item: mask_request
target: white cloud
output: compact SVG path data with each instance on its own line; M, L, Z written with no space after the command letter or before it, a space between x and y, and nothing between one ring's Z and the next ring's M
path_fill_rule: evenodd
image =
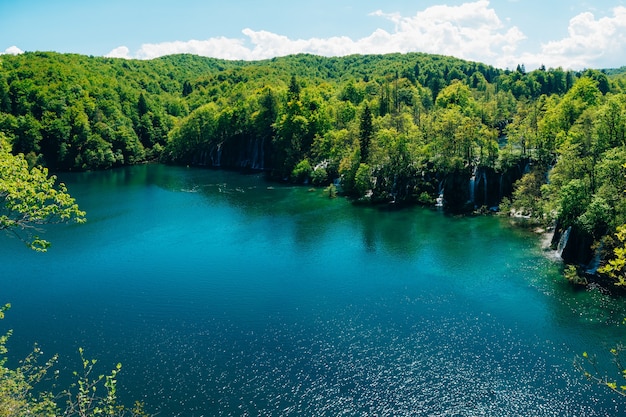
M625 66L624 57L626 50L626 7L619 6L613 9L612 16L596 19L592 13L588 12L577 15L570 20L568 30L568 37L557 41L553 41L543 44L540 55L532 58L547 60L551 66L561 66L565 68L574 68L578 69L587 67L600 68Z
M250 56L250 50L244 46L242 40L221 37L205 40L175 41L156 44L143 44L136 55L137 58L144 59L150 59L165 55L184 53L189 53L198 55L215 57L226 59L252 59Z
M17 55L24 53L21 49L14 45L12 46L7 48L2 54Z
M487 63L502 68L514 68L519 64L524 64L528 70L542 65L578 69L589 67L619 66L616 60L624 57L626 41L626 7L615 7L612 16L597 19L590 12L579 14L570 20L568 37L534 46L538 52L520 52L520 44L528 37L508 19L503 22L487 0L479 0L455 6L438 5L427 8L413 16L405 17L398 13L386 13L380 10L370 14L394 23L394 30L390 32L378 28L368 36L356 40L346 37L291 39L286 36L262 30L242 29L243 38L216 37L205 40L194 40L144 44L133 55L125 45L115 49L107 55L128 58L150 59L169 54L188 53L225 59L257 60L298 53L309 53L326 56L343 56L351 54L378 54L394 52L419 52L434 53Z
M122 58L129 59L130 57L130 51L128 47L124 46L121 46L114 49L107 54L106 53L105 57L118 58Z
M451 55L461 58L493 63L498 56L511 53L526 36L516 27L506 28L493 9L489 7L489 1L483 0L474 2L455 6L438 5L428 8L412 17L403 17L397 14L386 14L380 11L375 12L374 15L385 17L395 24L395 30L388 40L393 44L396 51L405 52L417 51L447 55Z
M506 29L487 0L480 0L458 6L435 6L428 8L412 17L403 17L398 14L388 14L378 11L371 14L392 21L395 25L395 30L391 33L378 28L369 36L356 40L346 37L298 39L294 40L285 36L261 30L257 31L247 28L242 31L246 38L240 39L220 37L203 40L180 41L144 44L132 57L128 48L122 46L111 51L107 56L112 56L129 58L150 59L165 55L181 53L189 53L226 59L256 60L298 53L309 53L327 56L341 56L358 53L423 52L436 53L492 63L496 57L503 53L515 50L517 43L525 37L516 27Z

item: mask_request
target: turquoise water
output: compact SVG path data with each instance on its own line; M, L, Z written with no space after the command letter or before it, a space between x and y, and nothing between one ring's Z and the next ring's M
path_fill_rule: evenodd
M505 220L491 217L459 218L420 208L391 211L354 206L342 198L328 199L321 191L266 182L260 175L149 165L103 172L62 175L63 179L88 215L88 224L51 227L45 235L54 245L47 254L31 253L13 238L1 237L0 301L14 304L4 324L15 331L9 345L13 359L23 357L37 341L46 354L60 353L61 385L79 365L77 349L82 346L104 372L120 361L124 366L119 381L123 401L144 400L147 409L162 416L305 416L614 416L626 411L625 400L585 381L571 365L575 355L585 351L601 354L626 337L623 322L626 306L597 291L573 291L559 276L560 265L541 249L537 236L509 226Z

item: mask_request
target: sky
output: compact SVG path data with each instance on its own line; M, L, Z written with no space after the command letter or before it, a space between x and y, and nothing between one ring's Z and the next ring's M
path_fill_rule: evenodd
M20 53L24 51L51 51L99 56L146 59L177 53L189 53L226 59L258 60L298 53L309 53L325 56L416 52L435 53L485 63L504 69L524 65L527 71L539 67L573 69L626 67L626 0L307 0L274 0L270 1L234 0L0 0L0 53Z

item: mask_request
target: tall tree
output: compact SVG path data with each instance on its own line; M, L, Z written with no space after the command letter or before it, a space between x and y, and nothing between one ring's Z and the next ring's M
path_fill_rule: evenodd
M182 94L184 98L193 92L193 88L191 84L187 79L183 84Z
M295 75L292 75L289 86L288 91L288 100L291 101L296 100L296 101L300 99L300 96L301 88L299 84Z
M138 114L140 118L148 112L149 110L148 104L144 95L142 91L139 96L137 105L138 113Z
M371 142L373 135L373 119L371 111L368 104L365 105L363 112L360 119L359 140L361 152L361 162L365 163L369 157L369 150Z

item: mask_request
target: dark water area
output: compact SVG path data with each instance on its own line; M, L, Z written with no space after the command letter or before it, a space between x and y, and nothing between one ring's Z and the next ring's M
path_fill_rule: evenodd
M89 219L86 224L54 226L43 236L54 243L47 254L32 253L9 235L0 238L0 302L14 305L1 325L15 331L9 343L12 364L27 354L36 342L47 355L60 354L61 385L80 364L77 349L82 346L103 373L119 362L124 365L118 379L122 402L144 401L148 411L163 416L308 416L617 416L626 411L626 400L586 381L571 364L575 356L585 351L597 353L609 372L613 370L606 352L626 336L622 320L626 315L626 304L594 290L574 291L559 274L561 265L543 251L538 237L495 217L450 217L439 211L417 208L389 211L354 205L342 198L330 199L321 191L266 182L261 175L150 165L100 172L61 175Z

